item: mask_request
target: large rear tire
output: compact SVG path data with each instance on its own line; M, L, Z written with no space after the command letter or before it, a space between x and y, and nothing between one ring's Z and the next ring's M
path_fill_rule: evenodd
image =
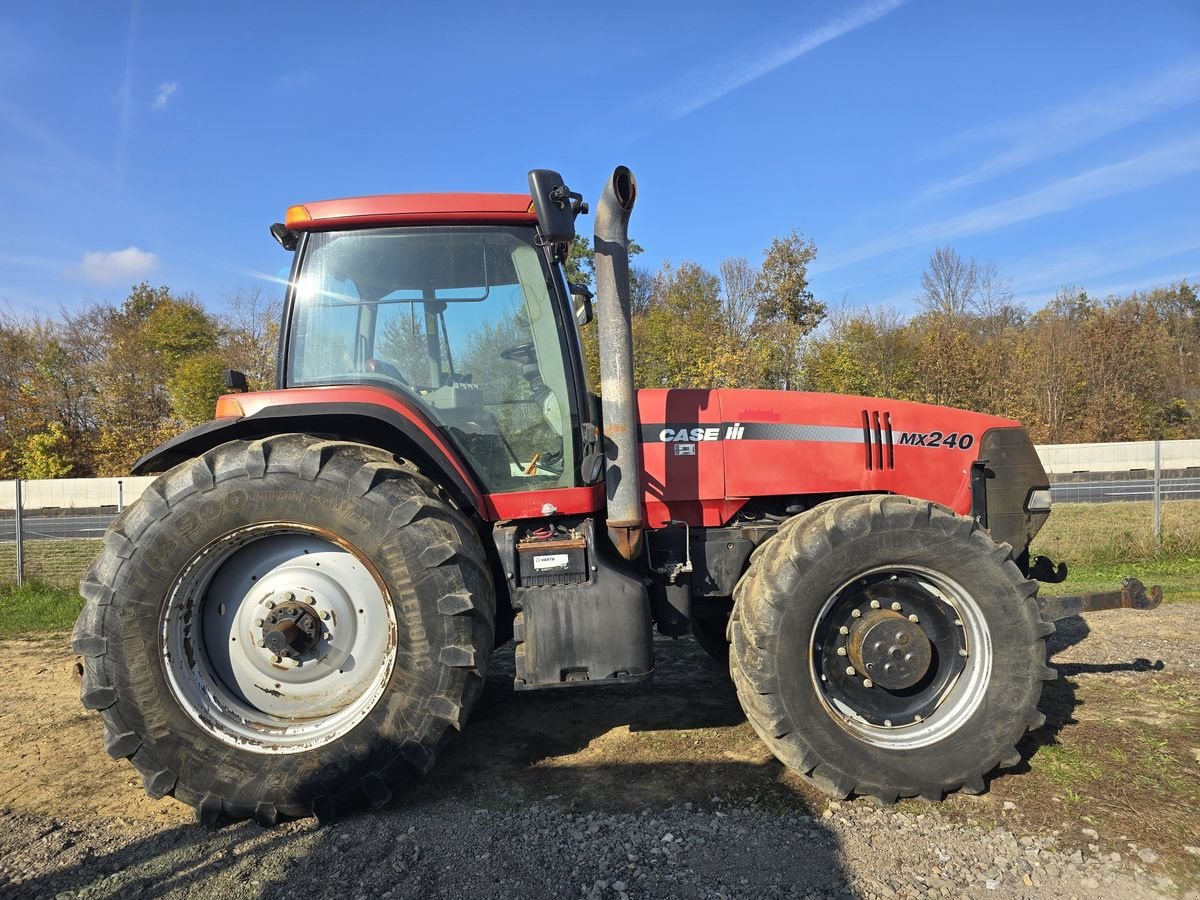
M748 719L774 755L833 797L865 794L885 803L916 795L939 799L949 791L982 792L986 772L1020 762L1015 742L1045 721L1037 709L1043 681L1056 676L1045 664L1045 639L1054 626L1042 620L1035 599L1037 582L1025 579L1010 557L1010 547L996 543L979 525L936 504L902 497L874 495L832 500L790 520L754 553L750 567L737 586L731 625L730 670Z
M378 806L431 767L436 754L466 718L481 690L494 628L494 592L479 535L415 467L373 447L290 433L253 442L230 442L164 474L114 522L79 588L87 601L76 625L72 646L85 659L81 695L84 706L100 712L109 754L132 761L152 797L172 794L195 809L202 822L253 817L268 825L281 817L330 816L363 806Z

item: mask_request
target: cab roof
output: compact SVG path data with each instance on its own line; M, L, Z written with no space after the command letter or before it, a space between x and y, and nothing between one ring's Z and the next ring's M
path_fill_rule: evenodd
M471 193L420 193L365 196L312 202L289 207L284 225L292 231L320 231L408 224L495 224L499 223L530 224L536 222L530 195L524 194Z

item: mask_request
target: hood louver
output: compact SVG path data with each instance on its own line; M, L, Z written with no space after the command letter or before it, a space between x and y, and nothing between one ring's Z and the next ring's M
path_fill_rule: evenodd
M863 410L862 415L863 439L865 450L865 468L870 471L895 468L893 436L890 413L886 412Z

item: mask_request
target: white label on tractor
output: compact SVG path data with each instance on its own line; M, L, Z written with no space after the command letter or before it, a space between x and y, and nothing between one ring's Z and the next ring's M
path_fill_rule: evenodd
M535 571L542 571L550 569L557 569L566 568L569 564L569 558L568 554L550 554L546 555L535 555L533 558L533 567Z
M675 456L696 456L696 443L677 443L673 445Z

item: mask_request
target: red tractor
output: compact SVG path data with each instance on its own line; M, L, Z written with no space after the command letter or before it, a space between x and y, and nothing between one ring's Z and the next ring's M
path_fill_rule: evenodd
M1091 608L1154 605L1135 583L1121 593L1038 603L1038 581L1062 574L1028 548L1050 511L1048 480L1025 430L1014 420L909 402L766 390L633 390L627 231L637 185L623 166L614 171L596 209L595 246L601 397L587 383L579 329L593 318L590 293L565 281L562 265L585 204L553 171L530 172L530 194L397 194L294 205L271 233L294 257L281 332L277 390L249 393L235 372L212 421L172 439L136 463L135 473L163 473L112 525L80 588L86 601L72 643L84 660L82 704L101 713L108 753L132 761L152 797L174 794L202 819L324 816L382 803L428 769L478 699L492 648L514 639L516 690L637 682L654 670L652 633L691 634L728 665L747 718L777 758L834 796L869 795L882 801L982 789L989 770L1018 763L1017 741L1044 720L1038 709L1053 618Z

